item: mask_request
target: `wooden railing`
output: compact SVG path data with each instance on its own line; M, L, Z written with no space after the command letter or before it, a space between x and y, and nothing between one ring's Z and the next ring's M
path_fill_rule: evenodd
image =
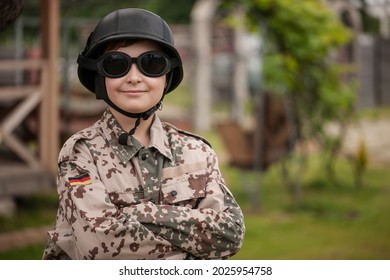
M39 136L37 140L38 144L38 153L33 153L26 144L15 135L14 131L32 111L42 103L47 95L47 90L48 75L45 60L35 59L31 60L4 60L0 61L0 71L39 70L40 74L40 83L36 85L28 85L30 84L11 86L0 86L0 103L18 103L15 107L2 118L0 125L0 144L5 145L10 149L32 168L37 169L42 168L45 164L42 156L47 153L44 148L48 146L46 142L45 131L40 129ZM38 128L45 128L45 121L49 116L45 116L45 110L40 107L40 114Z

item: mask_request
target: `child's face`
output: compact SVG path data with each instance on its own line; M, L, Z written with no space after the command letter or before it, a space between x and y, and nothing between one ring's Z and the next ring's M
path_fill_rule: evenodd
M165 85L166 85L166 75L158 77L149 77L142 74L135 63L133 63L129 71L125 76L118 78L112 78L106 77L105 80L108 96L112 102L125 111L133 113L141 113L146 111L158 103L162 97ZM119 48L114 51L124 52L132 57L136 57L148 51L154 51L159 50L159 45L151 41L139 41L129 46Z

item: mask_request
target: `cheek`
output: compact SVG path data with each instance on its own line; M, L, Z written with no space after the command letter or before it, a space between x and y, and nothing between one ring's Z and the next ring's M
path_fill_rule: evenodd
M105 82L106 88L107 93L110 98L114 96L116 95L114 93L120 88L123 83L123 82L121 78L115 79L105 78Z
M164 77L152 78L148 78L147 83L149 86L158 91L163 91L165 89L167 81L166 76L162 76Z
M117 89L123 82L121 78L114 79L106 78L105 77L105 82L107 91L109 91Z

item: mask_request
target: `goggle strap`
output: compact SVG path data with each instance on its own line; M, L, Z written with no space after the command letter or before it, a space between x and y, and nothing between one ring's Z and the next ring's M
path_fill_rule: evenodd
M171 61L171 69L177 67L181 66L181 62L180 60L176 58L172 58Z
M90 59L86 58L81 55L79 55L77 61L78 64L84 68L88 70L94 71L98 71L97 70L96 60L92 59Z

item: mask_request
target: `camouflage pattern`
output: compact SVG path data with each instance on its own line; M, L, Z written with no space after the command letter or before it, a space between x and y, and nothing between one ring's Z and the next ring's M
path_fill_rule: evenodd
M243 215L232 194L227 188L219 170L217 156L207 142L199 137L178 129L167 123L162 123L156 114L151 129L151 142L147 148L134 138L129 138L128 145L118 145L118 137L124 132L108 109L99 121L90 127L72 136L64 145L59 156L59 168L57 189L59 197L59 207L54 230L48 232L48 242L42 259L225 259L235 254L242 246L245 229ZM83 181L76 178L91 178Z

